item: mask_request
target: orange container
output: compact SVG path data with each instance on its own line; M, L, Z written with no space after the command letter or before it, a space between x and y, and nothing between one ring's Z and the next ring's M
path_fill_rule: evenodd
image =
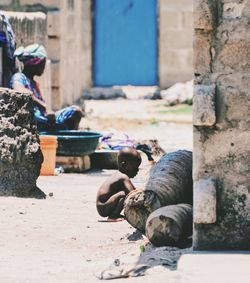
M46 175L46 176L50 175L54 175L55 170L56 158L57 141L57 137L55 136L40 135L39 137L40 139L40 146L44 159L44 160L41 167L40 174L41 175Z

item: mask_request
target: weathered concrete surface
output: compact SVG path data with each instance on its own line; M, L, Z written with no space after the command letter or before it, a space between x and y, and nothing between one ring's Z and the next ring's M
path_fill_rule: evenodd
M210 126L214 125L216 121L215 108L215 85L208 86L204 85L195 85L194 90L195 94L193 100L193 124L196 126Z
M3 196L38 197L45 197L45 194L36 187L36 181L39 175L43 157L40 149L36 126L33 114L33 105L31 96L2 89L0 92L1 101L0 99L0 195Z
M250 84L249 68L250 56L249 48L250 44L249 11L249 1L228 1L224 0L216 1L204 1L196 0L195 20L195 39L202 43L195 50L196 63L195 70L197 88L204 91L211 85L215 84L215 105L216 123L194 123L194 168L193 177L196 184L203 184L199 180L209 179L214 180L216 195L217 209L216 222L212 224L194 223L194 249L250 249L250 197L249 193L250 175L250 122L249 118L250 108L249 90ZM199 111L203 107L197 107L199 102L195 97L194 102L194 117L200 117ZM194 211L201 215L203 210L200 204L194 204ZM205 103L210 104L210 117L213 112L212 101L209 96ZM200 186L195 186L195 195L200 199L199 192L203 193ZM206 54L207 59L203 61Z
M29 44L27 37L32 31L39 31L32 43L35 41L41 42L39 36L46 34L46 41L45 45L47 49L49 59L51 59L51 74L52 78L51 91L51 99L52 107L55 111L63 106L72 104L76 99L80 98L84 89L90 89L92 82L92 23L91 0L76 1L60 0L44 0L40 1L36 0L22 0L6 1L0 1L0 9L11 11L18 11L25 15L38 14L33 12L43 12L46 19L43 24L43 29L41 30L35 21L31 27L26 18L23 26L18 23L19 29L14 24L14 31L18 36L18 45L23 38L22 44ZM76 30L80 32L71 32ZM72 82L78 81L77 84ZM74 52L71 51L73 47ZM47 90L45 86L44 90Z
M47 31L46 18L46 14L41 12L15 12L5 11L6 16L8 17L14 32L16 41L16 46L18 47L22 46L26 46L30 44L37 43L41 44L45 46L47 45ZM48 58L46 65L45 71L41 77L36 77L40 85L41 91L46 102L48 109L52 109L51 100L51 62Z
M194 183L194 199L195 207L194 205L195 210L193 212L193 217L194 223L203 224L215 223L216 221L216 188L214 183L213 180L208 179L204 179L198 181Z
M216 25L218 19L217 18L217 13L216 0L195 0L194 3L194 28L206 31L212 31Z
M159 18L159 41L158 39L159 51L158 64L159 84L162 89L170 86L178 82L184 82L192 79L193 75L193 1L191 0L182 1L168 0L158 0Z
M15 36L17 47L24 46L35 43L42 44L44 45L46 42L46 16L44 13L40 12L32 12L28 13L20 12L5 12L5 13L9 19L11 25L13 29Z

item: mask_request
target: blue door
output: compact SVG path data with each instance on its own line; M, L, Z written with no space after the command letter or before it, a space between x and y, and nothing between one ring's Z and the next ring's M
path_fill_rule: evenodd
M94 85L99 86L126 85L157 85L157 0L95 0L94 29Z

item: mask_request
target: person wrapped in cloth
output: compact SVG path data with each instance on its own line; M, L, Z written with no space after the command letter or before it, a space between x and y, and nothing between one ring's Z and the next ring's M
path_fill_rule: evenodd
M34 112L35 118L37 122L38 131L45 131L68 130L74 130L78 129L79 124L82 117L82 113L81 109L77 106L70 106L62 109L54 113L52 112L49 113L38 83L34 78L36 76L41 76L44 71L46 63L47 55L46 51L43 45L37 44L33 44L26 47L20 47L15 51L14 56L23 64L23 68L22 72L18 72L13 75L10 81L10 88L22 92L31 93L34 101Z

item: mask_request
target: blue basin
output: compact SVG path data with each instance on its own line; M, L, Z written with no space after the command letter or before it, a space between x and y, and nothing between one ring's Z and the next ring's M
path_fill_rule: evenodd
M99 141L99 138L103 135L99 134L101 133L76 130L63 130L59 131L45 132L40 132L40 135L53 135L57 136L58 145L57 150L57 156L80 156L92 154L95 151Z

